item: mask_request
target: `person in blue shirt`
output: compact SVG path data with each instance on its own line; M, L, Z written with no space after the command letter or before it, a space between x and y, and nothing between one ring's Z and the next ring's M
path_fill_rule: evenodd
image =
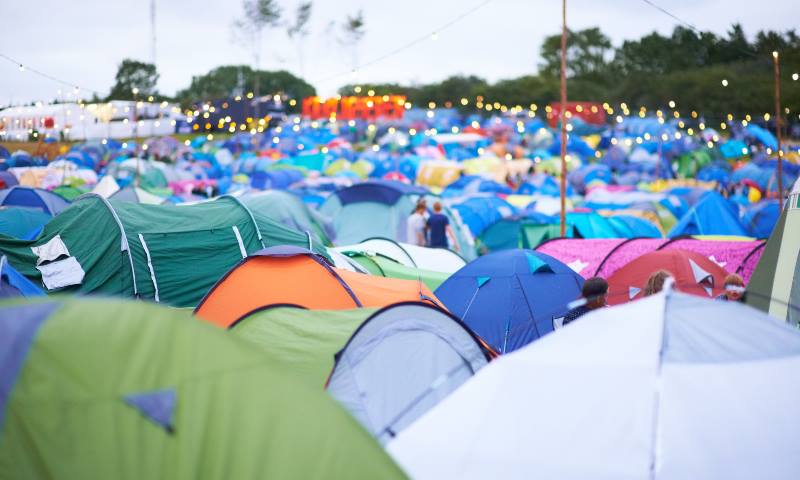
M458 251L458 245L455 236L451 227L447 216L442 213L442 203L438 201L433 204L433 212L427 220L426 228L429 233L429 242L428 246L435 248L448 248L448 237L454 250Z

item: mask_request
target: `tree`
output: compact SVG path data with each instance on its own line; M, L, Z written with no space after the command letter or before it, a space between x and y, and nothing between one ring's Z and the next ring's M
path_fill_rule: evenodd
M205 101L211 99L228 97L239 85L240 76L245 90L252 92L257 82L270 94L284 93L293 98L300 99L315 95L315 89L310 84L286 71L256 71L246 65L228 65L215 68L205 74L192 77L190 85L176 94L178 100L185 108L196 102Z
M233 29L236 40L248 48L253 57L255 69L259 71L260 67L262 37L265 29L273 28L279 25L282 10L275 0L243 0L244 16L234 22ZM257 99L260 95L260 86L256 75L255 92ZM256 101L256 116L259 116L258 107L258 101Z
M156 88L159 76L155 65L131 59L124 59L119 65L115 79L115 83L106 100L133 100L135 96L133 92L137 88L137 98L147 97L151 95L156 96L158 95Z
M365 24L363 16L363 11L359 10L355 15L348 15L342 26L342 29L344 36L340 41L342 44L351 48L352 58L352 68L354 72L358 66L358 47L361 40L365 34Z
M289 39L295 41L298 55L298 61L300 74L304 76L305 72L303 58L303 42L305 38L309 33L307 26L312 14L312 2L308 1L299 3L294 21L287 26L287 34Z
M612 50L611 40L601 32L599 28L595 27L575 32L568 30L567 37L567 75L571 77L604 72L608 64L608 57ZM560 76L561 40L561 35L553 35L545 38L540 50L540 54L543 61L540 65L540 74L554 78Z

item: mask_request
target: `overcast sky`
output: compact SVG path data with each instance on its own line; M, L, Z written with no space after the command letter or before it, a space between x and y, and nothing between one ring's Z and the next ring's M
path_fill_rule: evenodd
M151 61L150 0L37 0L27 2L0 0L0 52L56 77L106 94L112 85L118 62L127 57ZM359 81L425 82L439 80L454 74L476 74L493 81L535 72L539 60L538 51L543 37L560 31L560 0L495 0L432 38L358 72ZM337 43L338 28L330 28L332 22L341 22L347 14L363 9L367 32L357 54L363 64L434 30L475 6L483 0L315 0L309 35L305 42L305 77L322 95L333 94L339 86L354 81L350 74L329 78L352 68L352 53ZM214 67L226 64L252 63L251 53L234 42L230 25L241 12L240 0L156 0L157 67L160 73L159 90L169 95L189 84L192 75L202 74ZM793 29L799 16L797 0L654 0L701 29L723 34L733 22L740 22L751 37L760 29ZM655 30L668 34L677 22L640 0L568 0L568 23L574 30L598 25L617 44ZM58 88L68 89L0 59L0 104L55 98ZM263 42L262 69L287 69L300 74L297 51L282 28L267 33ZM287 14L293 12L300 0L279 0Z

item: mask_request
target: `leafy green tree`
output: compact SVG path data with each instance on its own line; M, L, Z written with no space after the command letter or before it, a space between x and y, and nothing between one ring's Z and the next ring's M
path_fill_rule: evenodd
M156 88L159 76L155 65L131 59L124 59L119 65L115 79L115 83L106 100L133 100L135 96L133 92L135 88L137 92L136 98L145 98L151 95L155 96L159 95Z
M567 76L572 77L605 71L612 49L611 40L596 27L578 31L567 30ZM540 65L540 71L542 75L552 77L559 77L561 60L561 35L553 35L545 38L540 50L542 61Z
M359 10L355 15L347 15L342 27L343 36L340 40L340 43L350 48L352 56L352 69L355 70L358 66L358 48L361 41L366 32L365 27L365 23L362 10Z
M315 88L303 80L286 71L256 71L246 65L229 65L215 68L203 75L194 76L189 86L176 94L177 99L185 106L195 102L216 98L229 97L239 86L240 75L244 82L244 87L246 92L254 91L256 84L260 85L268 94L284 93L299 101L306 97L315 95Z

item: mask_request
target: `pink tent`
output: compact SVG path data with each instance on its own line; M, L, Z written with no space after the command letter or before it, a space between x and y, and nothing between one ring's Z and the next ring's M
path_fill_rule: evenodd
M730 273L739 273L747 283L763 251L765 240L704 240L687 237L671 239L554 239L539 246L536 250L549 255L568 265L585 278L596 276L607 278L627 263L649 252L668 249L680 249L699 253L722 267Z

